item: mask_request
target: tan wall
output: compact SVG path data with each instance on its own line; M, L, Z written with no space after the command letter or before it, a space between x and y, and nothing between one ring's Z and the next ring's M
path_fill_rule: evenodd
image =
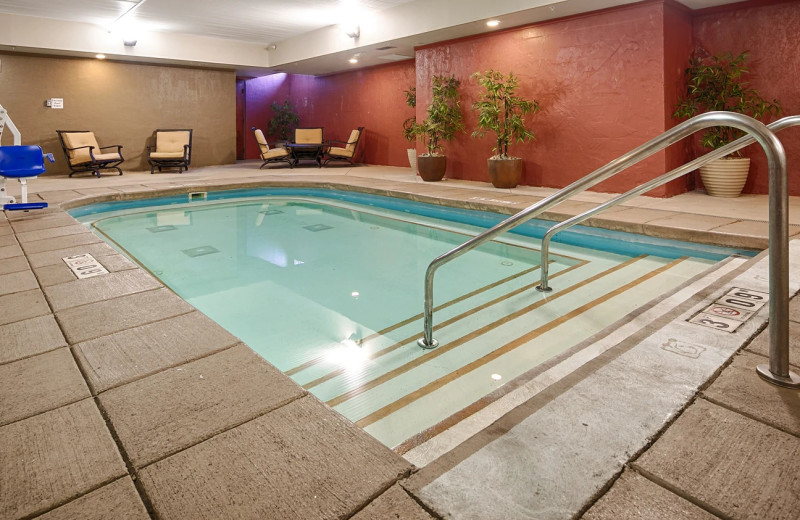
M123 170L149 170L146 160L146 149L156 128L193 128L192 166L199 166L231 163L235 161L236 130L235 111L235 72L113 62L94 59L47 57L0 53L0 102L22 134L22 144L37 144L56 157L56 164L47 164L48 174L62 174L68 172L56 132L61 129L94 131L100 146L122 144L125 160ZM64 98L64 109L46 108L45 101L50 98ZM2 138L2 145L13 144L7 129Z

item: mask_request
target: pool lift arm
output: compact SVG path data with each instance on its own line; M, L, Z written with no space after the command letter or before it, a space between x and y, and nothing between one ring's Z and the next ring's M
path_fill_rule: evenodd
M6 210L20 210L41 209L47 207L47 202L36 202L28 203L27 198L27 178L37 176L45 172L44 161L45 156L51 163L55 162L52 153L44 154L38 145L28 146L21 146L21 134L8 115L7 110L0 104L0 143L4 130L7 126L13 137L13 146L0 146L0 207ZM17 203L16 199L7 193L5 183L5 178L15 178L21 183L21 202Z

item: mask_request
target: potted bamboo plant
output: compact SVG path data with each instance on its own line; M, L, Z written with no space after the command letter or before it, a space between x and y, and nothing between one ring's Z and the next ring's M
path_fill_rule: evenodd
M513 142L524 142L535 139L535 135L527 126L525 116L539 111L540 107L538 101L525 99L515 94L519 84L517 77L511 72L507 76L498 71L490 70L484 73L477 72L472 75L483 89L478 100L471 107L478 112L478 128L471 133L473 138L483 137L487 132L495 133L495 155L488 159L489 176L493 185L499 188L515 188L522 177L522 159L508 155L509 146Z
M421 138L427 151L417 157L417 165L420 177L426 181L440 181L444 176L446 169L446 157L443 153L442 143L453 139L456 133L464 130L463 117L461 112L459 91L460 83L453 75L449 77L437 75L432 78L432 97L431 102L427 109L427 118L421 122L415 122L412 127L414 136Z
M736 56L728 52L714 56L700 57L696 53L690 60L689 66L686 70L687 89L685 97L678 101L673 117L686 118L708 111L731 111L757 118L770 114L777 116L782 108L777 100L767 101L743 79L750 71L746 63L750 54L746 51ZM745 184L749 171L750 159L743 157L738 151L728 156L717 160L700 167L700 175L708 195L723 197L738 197ZM703 146L713 150L724 146L742 136L743 132L737 128L720 126L707 129L703 134L701 140Z
M298 126L300 119L293 106L287 98L282 104L272 101L271 107L275 115L269 120L267 129L269 134L280 141L289 142L293 137L294 129Z
M403 121L403 137L410 143L415 143L416 139L415 127L416 125L416 116L412 116ZM406 103L409 107L416 108L416 87L411 86L408 90L404 91L406 98ZM407 151L409 162L413 172L417 174L417 163L416 148L409 148Z

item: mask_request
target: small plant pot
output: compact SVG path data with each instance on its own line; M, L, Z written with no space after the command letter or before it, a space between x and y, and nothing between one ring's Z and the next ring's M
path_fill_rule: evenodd
M746 182L748 175L750 162L750 158L721 158L700 167L700 172L702 181L707 193L712 196L730 198L739 196Z
M514 158L510 159L488 159L488 170L490 179L494 187L499 188L513 188L517 186L521 178L522 174L523 162L521 158Z
M418 156L417 161L418 173L423 180L429 182L434 182L441 181L445 175L446 167L446 156L442 155L432 155L428 156Z
M410 165L413 173L416 174L417 172L417 156L415 147L410 149L407 149L407 153L409 162Z

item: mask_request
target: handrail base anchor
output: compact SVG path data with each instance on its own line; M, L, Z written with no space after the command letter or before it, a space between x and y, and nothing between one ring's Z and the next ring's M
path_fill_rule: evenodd
M546 287L540 284L535 287L537 291L542 292L552 292L553 288L548 286Z
M770 383L779 386L789 388L800 388L800 376L791 371L788 373L788 377L782 377L771 372L769 364L761 364L757 366L757 372L760 377Z
M431 341L429 344L423 336L422 338L418 339L417 342L418 346L422 348L427 350L431 350L436 348L439 346L439 342L435 339L431 339Z

